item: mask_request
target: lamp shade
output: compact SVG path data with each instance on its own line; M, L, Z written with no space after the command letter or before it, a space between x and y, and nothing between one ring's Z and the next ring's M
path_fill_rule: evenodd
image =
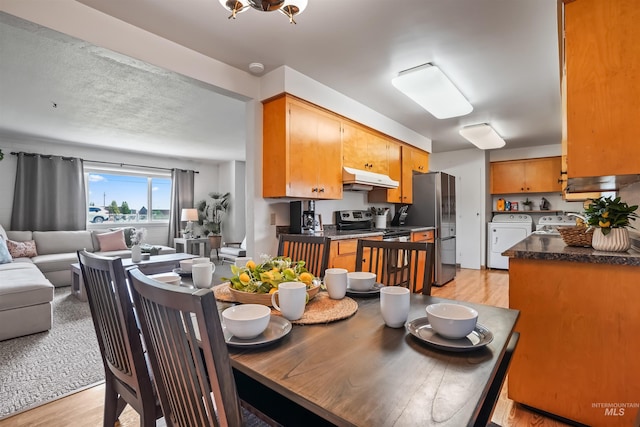
M476 125L468 126L460 129L459 134L482 150L493 149L504 147L506 143L489 124L478 124Z
M193 208L189 209L182 209L181 214L181 221L197 221L198 219L198 214L197 209Z
M392 79L392 83L395 87L438 119L443 119L465 115L472 111L473 107L462 94L447 77L437 66L430 64L425 64L414 68L400 72L398 76Z

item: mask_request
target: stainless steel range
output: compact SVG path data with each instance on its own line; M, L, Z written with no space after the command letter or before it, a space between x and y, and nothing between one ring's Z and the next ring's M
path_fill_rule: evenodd
M377 229L374 226L374 217L372 212L367 210L343 210L335 212L336 229L340 231L368 232L379 231L383 233L383 240L388 241L408 241L412 232L408 229L395 228Z

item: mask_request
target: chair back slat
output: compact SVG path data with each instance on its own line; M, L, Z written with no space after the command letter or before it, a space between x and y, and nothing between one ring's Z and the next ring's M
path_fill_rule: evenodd
M356 271L366 271L375 273L378 282L386 286L403 286L409 288L413 293L421 289L423 294L430 295L434 262L434 243L384 241L366 240L358 240L356 255Z
M242 415L229 357L214 296L209 290L194 290L167 285L149 278L136 269L129 271L134 301L139 313L143 334L148 345L150 362L157 382L158 392L168 426L184 426L207 425L242 426Z
M305 261L305 268L316 277L323 277L329 261L329 255L330 239L322 236L299 235L281 234L279 238L278 252L278 256L285 256L291 258L292 261L296 262L301 260Z
M104 366L107 386L106 391L105 423L110 425L112 417L115 420L124 406L115 403L119 398L130 404L139 413L146 423L150 423L163 415L156 403L155 393L145 357L144 344L140 335L126 278L121 259L100 256L81 250L78 254L82 276Z

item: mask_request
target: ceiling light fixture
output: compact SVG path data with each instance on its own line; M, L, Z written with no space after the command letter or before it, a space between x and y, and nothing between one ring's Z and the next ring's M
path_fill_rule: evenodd
M229 19L235 19L237 14L243 12L250 7L258 11L267 12L278 10L289 18L290 23L295 24L294 16L301 14L307 6L309 0L219 0L220 4L226 9L231 12Z
M473 107L461 93L438 67L430 63L428 63L407 70L401 71L398 76L392 79L392 83L395 87L438 119L444 119L466 115L472 111Z
M493 149L504 147L506 143L489 124L483 123L464 127L459 130L459 134L482 150Z

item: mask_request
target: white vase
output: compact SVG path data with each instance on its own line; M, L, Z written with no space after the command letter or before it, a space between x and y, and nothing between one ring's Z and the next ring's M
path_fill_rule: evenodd
M132 262L137 263L141 261L141 256L142 254L140 245L134 244L131 248L131 256Z
M594 231L592 241L592 247L597 250L602 251L622 252L627 251L630 247L630 241L628 231L626 228L612 228L610 232L606 235L603 234L601 228L596 228Z
M386 225L387 215L376 215L375 218L375 228L378 229L385 229L386 227Z

